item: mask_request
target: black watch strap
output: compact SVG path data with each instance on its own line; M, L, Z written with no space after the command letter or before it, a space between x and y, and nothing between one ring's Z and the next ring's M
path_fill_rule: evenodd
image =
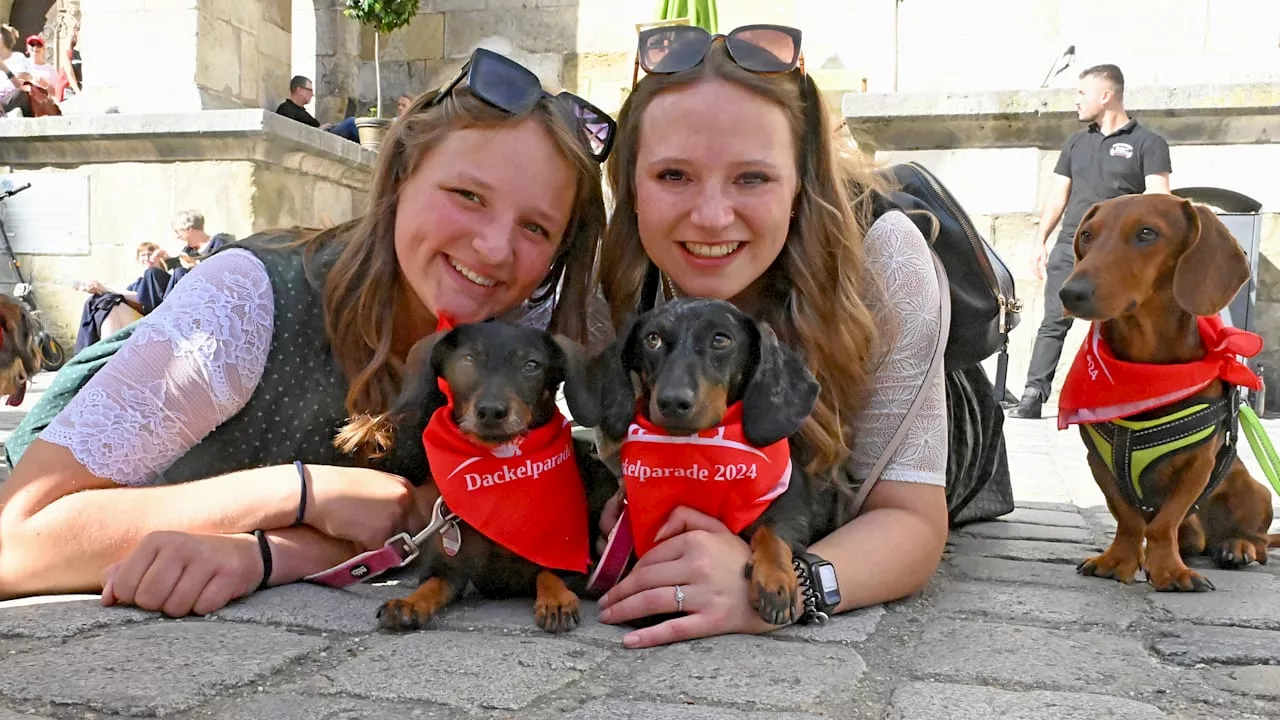
M803 624L823 624L829 619L831 614L839 603L839 594L838 587L824 588L820 574L822 565L830 566L829 562L811 553L802 553L793 557L793 567L796 573L804 609L798 621ZM828 602L833 591L835 602ZM834 584L834 574L833 569L829 574Z

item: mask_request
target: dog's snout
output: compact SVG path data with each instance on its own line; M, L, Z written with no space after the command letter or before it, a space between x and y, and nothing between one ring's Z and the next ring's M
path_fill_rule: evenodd
M1059 296L1064 308L1073 313L1087 315L1094 298L1096 287L1091 277L1084 274L1075 274L1066 281L1059 292Z
M693 389L685 387L675 387L673 388L665 388L657 394L657 402L659 411L667 418L671 420L682 420L687 419L693 410L696 398Z
M478 419L481 423L490 424L502 423L510 413L510 409L508 404L504 402L493 400L485 400L476 403L475 410Z

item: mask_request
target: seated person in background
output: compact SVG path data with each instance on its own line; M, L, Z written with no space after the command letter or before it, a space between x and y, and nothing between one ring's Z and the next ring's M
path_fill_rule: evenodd
M171 289L189 271L224 245L235 240L230 234L220 233L211 237L204 231L205 217L198 210L185 210L178 213L173 220L172 229L183 244L178 256L179 263L170 269L171 277L168 288Z
M320 123L304 106L314 98L314 83L305 76L298 75L290 79L290 95L276 109L277 113L296 121L337 135L353 142L359 141L355 126L355 117L348 117L337 123Z
M30 63L26 56L17 51L19 35L14 27L7 25L0 25L0 117L20 108L23 117L34 117L30 96L25 88L33 79L30 73Z
M53 92L57 83L57 69L47 61L47 51L44 39L39 35L30 35L26 40L29 71L35 84L45 90Z
M170 284L170 274L167 269L168 253L154 243L144 242L137 247L136 258L143 273L123 290L110 289L98 280L75 284L76 288L90 293L91 297L85 301L80 327L74 349L76 353L104 337L111 335L154 310L163 299Z

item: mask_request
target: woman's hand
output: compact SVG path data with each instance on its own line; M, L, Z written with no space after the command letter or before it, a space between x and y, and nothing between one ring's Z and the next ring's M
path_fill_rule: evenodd
M628 633L622 640L626 648L642 648L696 638L733 633L759 634L777 628L762 620L749 603L744 568L750 559L750 549L747 543L714 518L685 507L674 510L657 535L659 543L642 558L625 578L599 600L601 622L616 624L660 613L677 612L675 586L679 585L684 593L683 616Z
M365 550L378 549L390 537L401 531L422 529L426 523L411 484L400 476L369 469L326 466L307 466L310 476L308 501L305 517L306 524L331 537L351 541Z
M217 535L162 531L147 534L130 554L105 570L101 599L103 606L130 605L146 610L159 611L171 617L182 617L192 613L206 615L253 591L261 582L263 570L262 559L256 538L251 535Z

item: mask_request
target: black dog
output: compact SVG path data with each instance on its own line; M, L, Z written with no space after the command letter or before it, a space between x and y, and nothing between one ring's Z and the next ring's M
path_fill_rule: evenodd
M705 299L678 299L637 317L591 365L591 383L600 400L599 414L574 415L583 425L598 423L602 458L611 461L637 418L672 435L691 436L721 425L728 409L741 402L742 434L749 445L764 449L797 433L816 403L820 385L797 354L782 346L767 323L756 322L727 302ZM746 569L751 603L765 621L780 625L795 620L794 601L798 581L792 566L793 553L807 550L818 498L799 462L792 464L789 484L741 533L751 544L752 558ZM670 476L671 483L696 483L697 492L711 491L716 483L746 483L740 471L719 469L702 476L687 470L684 477ZM670 457L681 456L679 445L660 451ZM636 499L628 498L634 520L637 515Z
M565 439L568 432L556 408L556 391L563 381L571 410L582 403L585 350L575 342L534 329L497 322L466 325L427 337L414 346L407 357L404 387L387 418L396 430L391 450L377 465L419 484L430 483L439 491L446 478L432 478L456 466L462 494L483 489L516 495L498 494L501 505L488 505L488 521L525 528L553 519L585 488L584 512L568 514L573 527L544 527L532 533L534 543L547 543L577 532L587 537L587 551L595 546L597 522L605 502L617 490L616 478L593 454L592 443L574 441L533 473L533 451L522 455L520 441L543 434ZM384 603L377 614L384 629L412 629L424 626L472 583L486 597L535 596L535 622L543 630L556 633L573 629L580 620L578 597L565 581L581 589L585 584L585 573L545 567L526 559L462 521L446 532L431 538L421 552L422 585L408 597ZM507 463L514 469L485 474L477 464L443 462L424 448L423 434L436 411L448 406L437 379L444 379L453 398L452 411L442 410L434 428L451 427L453 445L474 448L490 462ZM570 491L556 497L542 469L566 460L577 461ZM552 510L540 518L524 501L532 501Z

